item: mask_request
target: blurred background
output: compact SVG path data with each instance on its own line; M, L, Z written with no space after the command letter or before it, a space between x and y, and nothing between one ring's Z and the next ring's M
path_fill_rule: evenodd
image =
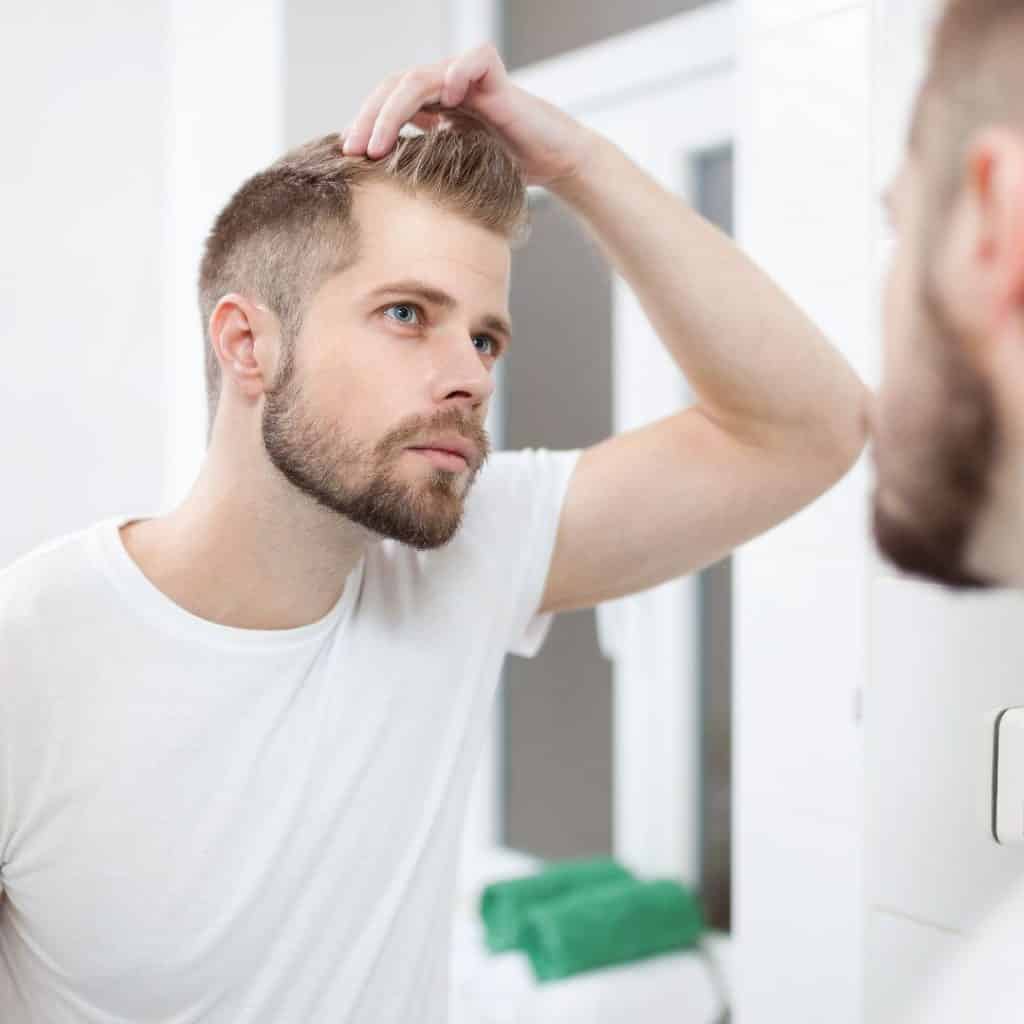
M927 0L380 0L373 4L300 0L165 0L97 5L48 0L3 10L0 79L5 96L0 191L4 244L0 257L0 434L4 439L0 566L37 544L115 513L153 515L181 500L203 460L205 428L201 327L194 297L199 251L213 217L242 180L296 143L346 126L365 96L386 74L493 39L519 82L612 137L651 173L735 237L814 318L872 388L881 366L880 284L891 245L877 198L896 168L934 4ZM536 658L509 656L465 831L462 867L468 880L504 851L540 858L610 853L638 871L673 876L698 888L726 954L734 1019L752 1024L900 1022L907 1001L1021 871L1021 854L993 844L984 827L986 769L976 743L983 710L1018 703L1019 597L958 598L900 577L876 559L868 537L869 473L865 461L812 507L705 572L598 608L560 615ZM565 208L539 189L532 197L533 237L514 259L511 307L518 342L500 371L489 427L495 448L578 448L670 413L693 397L637 305ZM683 1001L664 1020L705 1021Z

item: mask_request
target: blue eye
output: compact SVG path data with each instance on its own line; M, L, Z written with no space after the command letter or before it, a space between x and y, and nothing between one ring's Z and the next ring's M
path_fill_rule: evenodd
M415 306L405 303L398 303L387 307L386 314L393 310L402 310L409 314L414 314L418 316L418 311ZM407 316L390 317L400 323L405 324L415 323L416 321Z
M491 343L491 351L489 354L496 357L500 354L500 347L498 342L492 337L488 335L478 335L473 339L483 339Z

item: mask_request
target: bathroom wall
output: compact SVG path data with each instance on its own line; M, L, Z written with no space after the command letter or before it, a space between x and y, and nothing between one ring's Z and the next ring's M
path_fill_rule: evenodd
M335 0L284 0L287 55L285 81L285 140L289 147L318 135L344 128L372 89L387 75L419 63L432 63L448 55L453 27L447 0L390 0L376 3L339 3Z
M168 68L166 41L168 13L162 5L130 5L117 9L67 1L5 10L0 85L5 99L0 154L0 217L5 241L0 250L0 435L4 440L1 459L0 566L52 535L81 526L126 504L158 500L167 402L162 386L161 203L166 187L163 154Z
M245 171L272 153L279 141L280 9L276 1L208 4L190 0L112 8L54 0L39 6L21 5L5 19L2 76L5 110L0 208L6 243L0 256L0 347L4 353L0 431L10 442L3 448L4 506L0 523L0 566L38 544L113 513L154 514L197 463L206 424L202 388L202 342L194 294L199 245L210 212Z
M864 458L837 487L775 530L740 549L734 558L734 915L737 1024L859 1024L864 1019L863 736L859 710L866 676L868 611L867 466ZM737 234L741 243L806 310L862 375L873 365L875 344L868 313L871 286L868 75L870 11L865 3L830 0L746 0L741 9L739 138L737 144Z

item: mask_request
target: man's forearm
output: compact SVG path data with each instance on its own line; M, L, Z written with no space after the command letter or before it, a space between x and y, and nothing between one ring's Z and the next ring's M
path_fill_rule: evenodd
M611 262L635 292L652 325L680 367L708 416L737 435L758 444L794 441L810 454L820 442L823 455L850 464L864 446L866 390L850 366L792 301L723 233L662 187L606 138L594 136L592 157L576 177L550 187L583 219Z

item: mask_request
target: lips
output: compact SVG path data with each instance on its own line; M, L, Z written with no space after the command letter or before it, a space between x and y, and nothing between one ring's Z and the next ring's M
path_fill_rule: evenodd
M419 450L436 450L461 457L468 465L474 463L475 449L471 443L461 438L450 436L446 436L428 444L412 447Z
M461 453L452 451L448 449L433 447L415 447L408 450L426 453L433 453L450 458L458 459L462 462L468 465L468 460Z
M469 464L461 455L445 450L434 448L410 448L409 451L417 454L439 468L457 472L466 470Z

